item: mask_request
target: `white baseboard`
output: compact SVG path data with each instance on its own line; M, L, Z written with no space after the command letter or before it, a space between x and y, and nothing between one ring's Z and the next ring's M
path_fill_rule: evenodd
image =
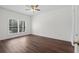
M72 42L67 40L63 40L56 38L52 38L55 39L63 41L70 42L72 46ZM51 38L53 37L50 37L42 35L36 34L32 34L35 35L44 37Z
M0 40L4 40L12 38L18 37L26 35L30 35L28 34L22 34L18 35L20 34L16 34L14 35L10 35L2 37L0 37Z

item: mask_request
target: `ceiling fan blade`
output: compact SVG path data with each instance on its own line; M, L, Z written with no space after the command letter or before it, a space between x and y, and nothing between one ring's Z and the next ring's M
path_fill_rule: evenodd
M38 6L39 5L36 5L36 9Z
M39 5L31 5L32 9L35 8L39 7L37 6Z
M34 10L40 11L40 9L36 9Z

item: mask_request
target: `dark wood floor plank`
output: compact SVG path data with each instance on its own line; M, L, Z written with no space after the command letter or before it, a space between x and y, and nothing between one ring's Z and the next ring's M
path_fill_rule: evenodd
M3 53L73 53L74 52L74 48L70 43L70 42L63 41L55 39L43 37L34 35L26 35L26 36L14 38L5 40L1 40L0 43L0 52Z

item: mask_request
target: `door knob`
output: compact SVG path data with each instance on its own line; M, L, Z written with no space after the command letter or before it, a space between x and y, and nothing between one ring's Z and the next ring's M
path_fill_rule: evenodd
M78 37L78 34L75 34L76 37Z
M73 43L79 45L79 42L75 42Z

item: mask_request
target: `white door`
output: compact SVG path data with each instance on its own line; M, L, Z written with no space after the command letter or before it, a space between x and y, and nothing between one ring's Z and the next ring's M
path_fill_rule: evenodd
M79 42L79 6L75 6L75 12L74 10L75 14L75 19L73 20L75 20L74 24L75 22L75 28L74 26L75 29L75 33L74 31L75 36L74 34L75 40L75 52L78 53L79 53L79 44L78 46Z

